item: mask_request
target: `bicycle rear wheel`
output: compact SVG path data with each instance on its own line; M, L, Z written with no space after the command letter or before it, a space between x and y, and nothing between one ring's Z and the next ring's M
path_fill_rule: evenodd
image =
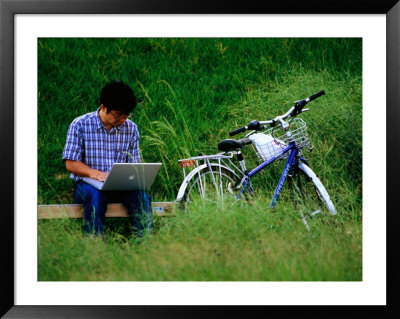
M336 210L329 195L324 186L314 172L304 163L300 162L298 166L298 171L293 177L293 188L296 202L300 203L302 215L312 216L319 213L328 212L332 215L336 215Z
M214 166L210 168L206 167L203 169L190 180L183 197L183 203L189 203L198 200L209 202L215 202L228 199L233 202L236 198L235 186L239 183L239 177L222 167Z

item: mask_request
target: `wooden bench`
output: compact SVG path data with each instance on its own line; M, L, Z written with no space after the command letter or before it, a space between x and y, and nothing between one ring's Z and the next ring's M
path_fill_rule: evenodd
M79 204L66 204L64 205L38 205L38 219L49 219L72 218L83 218L83 206ZM153 213L159 216L173 215L175 206L175 202L152 202ZM106 213L106 217L129 217L129 215L126 207L119 203L113 203L108 205Z

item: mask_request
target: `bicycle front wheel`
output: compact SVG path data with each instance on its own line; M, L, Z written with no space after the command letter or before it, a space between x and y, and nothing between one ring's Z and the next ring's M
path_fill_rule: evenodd
M217 166L213 166L211 167L206 167L197 173L190 181L184 194L183 201L186 203L198 200L209 202L215 202L227 199L232 201L236 198L235 187L239 182L239 178L234 174L223 167Z
M329 195L324 186L314 172L304 163L300 162L298 166L298 171L294 178L294 184L295 199L302 204L302 208L304 209L306 214L311 216L320 213L324 211L328 211L332 215L336 215L336 210L332 201Z

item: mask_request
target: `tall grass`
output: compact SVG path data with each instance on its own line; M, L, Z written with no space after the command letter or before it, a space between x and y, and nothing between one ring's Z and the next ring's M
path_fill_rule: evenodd
M315 150L305 156L324 184L339 211L335 219L312 219L312 234L307 233L295 209L291 207L284 189L275 214L266 209L281 169L278 165L256 177L254 183L259 197L251 204L235 207L200 207L192 214L156 220L157 231L140 245L132 245L126 220L107 220L107 241L85 238L81 233L80 221L40 221L39 226L39 280L361 280L362 180L362 39L238 39L222 38L98 39L38 39L39 70L38 75L38 174L39 204L58 203L72 203L73 184L61 159L68 127L73 118L98 108L101 88L111 79L120 79L130 84L141 101L131 119L138 124L141 136L140 147L145 162L162 162L163 166L150 193L155 201L174 200L183 176L177 160L202 153L218 153L217 143L228 136L228 132L254 119L266 120L283 113L296 101L324 88L327 94L308 105L310 111L302 115ZM252 149L243 150L250 166L256 164Z
M108 236L106 240L82 236L78 222L49 220L42 223L39 229L39 280L108 281L162 281L166 280L179 281L288 281L361 280L361 228L359 224L351 221L342 224L332 217L311 220L312 233L307 232L294 211L285 207L274 214L269 212L266 207L257 202L233 208L225 205L199 205L188 214L179 212L176 217L156 219L156 235L146 237L140 245L132 244L129 239L128 230L111 220L107 220Z

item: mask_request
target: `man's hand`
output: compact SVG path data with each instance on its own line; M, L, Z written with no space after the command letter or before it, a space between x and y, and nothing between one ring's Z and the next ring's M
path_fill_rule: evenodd
M79 161L66 160L66 166L67 170L79 176L93 178L103 182L106 178L108 174L107 172L104 172L96 170L91 168L85 164Z
M108 175L108 173L99 171L96 171L91 177L100 181L104 182Z

